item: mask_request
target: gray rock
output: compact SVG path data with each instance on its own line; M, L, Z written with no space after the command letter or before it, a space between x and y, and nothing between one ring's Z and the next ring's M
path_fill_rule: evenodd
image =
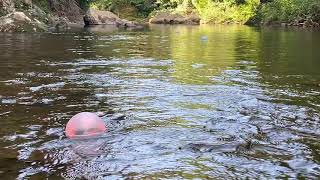
M32 18L35 18L42 22L47 23L48 23L48 14L46 14L43 10L38 7L34 5L33 4L32 8L28 9L27 12Z
M14 2L11 0L0 0L0 16L3 16L8 14L14 12Z
M32 18L30 14L25 12L14 12L2 17L0 17L0 32L42 32L47 30L47 26L46 25L35 18Z
M52 15L60 17L64 17L68 19L70 22L75 23L82 23L83 21L83 17L84 13L80 6L79 0L47 0L49 4L51 13Z
M149 18L149 23L156 24L200 24L200 18L198 15L191 13L193 14L185 15L177 14L169 12L160 12L155 15L155 16L150 19Z
M50 29L48 30L53 31L65 31L69 29L70 29L69 24L71 23L67 18L63 17L50 17L49 23L50 25Z
M121 23L121 19L116 15L109 11L103 11L97 10L90 8L87 12L84 17L84 21L85 25L117 25L117 23Z
M114 25L120 27L130 27L128 28L137 27L141 27L136 22L125 20L127 19L122 19L113 13L109 11L102 11L90 8L85 15L83 19L84 19L85 26L86 25Z

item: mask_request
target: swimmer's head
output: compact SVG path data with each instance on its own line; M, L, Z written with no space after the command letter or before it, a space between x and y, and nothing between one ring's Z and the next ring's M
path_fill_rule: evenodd
M94 113L86 112L81 112L72 117L68 122L66 126L66 130L65 130L67 138L84 138L97 136L102 134L106 132L107 131L106 126L103 120Z

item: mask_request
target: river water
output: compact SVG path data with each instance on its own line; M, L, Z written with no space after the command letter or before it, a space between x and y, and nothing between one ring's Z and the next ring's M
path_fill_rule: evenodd
M55 33L31 34L0 34L0 179L61 179L191 179L300 178L317 179L320 175L320 32L308 30L278 29L270 28L253 28L242 26L152 26L142 30L119 30L109 27L102 28L98 27ZM70 140L65 137L64 128L68 120L77 113L82 111L97 112L108 125L108 133L96 139Z

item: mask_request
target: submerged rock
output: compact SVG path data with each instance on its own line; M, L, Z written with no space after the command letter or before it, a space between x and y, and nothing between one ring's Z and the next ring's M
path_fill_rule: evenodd
M167 12L160 12L155 15L155 16L150 19L149 18L149 23L156 24L200 24L200 17L196 14L192 13L187 15L184 15Z

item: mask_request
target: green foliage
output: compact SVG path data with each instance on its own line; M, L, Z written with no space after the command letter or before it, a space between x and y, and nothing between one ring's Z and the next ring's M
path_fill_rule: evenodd
M127 7L131 7L135 8L140 16L146 16L150 13L152 12L152 11L155 7L153 0L95 0L90 3L90 7L97 9L103 10L107 10L115 12L120 9L124 9ZM126 12L122 12L120 13L124 13Z
M174 9L178 12L185 12L189 10L187 9L194 8L198 12L203 22L208 23L245 23L249 20L253 20L254 23L265 22L298 22L305 21L316 22L320 23L320 0L157 0L158 6L161 9Z
M186 13L192 9L194 8L194 6L191 0L170 0L174 3L176 3L176 6L175 11L181 13Z
M20 11L28 10L30 8L30 4L29 4L22 0L16 0L14 3L15 9L19 10Z
M144 16L145 17L149 15L155 8L154 0L131 0L130 2L131 6L135 7L138 11L140 16Z
M85 10L89 8L90 4L90 0L78 0L79 4L81 9Z
M178 4L178 0L157 0L155 4L156 4L156 9L159 10L164 10L173 9L177 8Z
M262 5L260 10L258 13L262 21L267 22L279 21L282 22L291 22L305 20L320 21L320 1L318 0L276 0Z
M101 10L111 10L111 9L113 6L118 4L118 1L108 0L95 0L90 3L90 7Z
M259 4L259 0L225 0L221 1L217 0L211 1L213 0L193 0L193 3L199 13L199 14L204 22L209 22L218 23L229 22L244 23L250 18L255 15L256 8L257 8Z
M34 0L31 2L40 8L47 13L50 11L49 1L47 0Z

